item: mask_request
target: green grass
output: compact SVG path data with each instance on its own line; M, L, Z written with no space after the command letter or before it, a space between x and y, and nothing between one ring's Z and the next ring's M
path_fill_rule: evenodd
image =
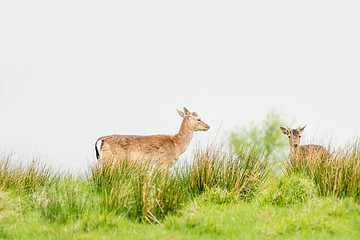
M315 161L293 168L289 165L284 174L274 173L267 161L263 161L263 153L259 150L243 151L236 154L226 152L221 149L211 148L196 153L190 165L167 172L153 162L138 163L124 159L115 165L95 167L89 171L89 176L77 177L66 174L55 173L35 161L25 164L14 165L11 157L4 157L0 162L0 239L190 239L358 239L360 235L360 212L359 197L360 179L358 146L356 145L335 154L327 161Z
M5 212L3 208L1 212L0 238L13 239L97 239L101 238L112 239L238 239L357 239L360 234L360 206L350 198L343 199L325 198L312 198L308 202L295 204L290 207L282 207L272 204L265 204L257 201L249 202L240 201L221 203L209 201L204 193L185 206L176 214L170 216L159 224L147 224L131 220L125 216L92 212L91 214L83 214L79 219L71 219L65 224L46 220L37 212L29 209L23 213L18 199L6 199L7 205L12 207ZM1 203L5 200L2 196Z
M306 175L313 180L316 185L321 196L330 196L342 198L345 197L353 197L358 201L360 201L360 142L356 141L353 145L341 149L332 154L328 157L320 156L315 152L309 156L306 156L305 160L298 161L298 159L291 160L286 169L287 175L298 174Z
M355 239L359 236L360 230L356 228L360 222L360 207L350 199L341 200L326 198L315 198L308 202L296 204L291 207L281 207L270 204L265 204L241 202L226 204L204 203L202 200L196 201L186 208L182 216L171 217L164 223L167 228L176 231L180 235L190 239L198 237L214 239L220 237L227 239L248 239L271 238L295 239L299 238L308 239L320 239L324 238L343 239L347 239L351 238Z
M231 192L241 199L246 200L251 200L262 187L265 186L270 177L270 168L268 163L262 160L263 152L262 150L239 151L237 154L225 152L221 149L209 148L204 151L200 151L195 154L193 161L190 167L186 167L184 171L180 173L180 179L182 180L182 184L186 186L188 192L190 192L192 196L196 196L209 189L217 187Z
M299 203L304 203L318 195L316 186L312 180L305 176L299 175L291 175L289 176L283 176L278 179L273 179L273 181L260 195L261 200L266 203L270 203L274 205L283 206L290 206Z

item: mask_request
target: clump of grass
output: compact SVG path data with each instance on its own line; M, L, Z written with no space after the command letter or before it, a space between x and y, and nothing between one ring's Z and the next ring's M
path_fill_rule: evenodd
M239 199L234 192L229 191L225 189L222 189L218 187L217 187L210 189L206 189L202 196L202 197L206 202L210 202L216 204L224 204L235 203L239 201Z
M354 145L346 147L334 153L329 157L323 158L316 155L308 156L306 161L301 164L297 164L298 159L294 159L295 164L288 166L286 174L299 173L305 174L312 179L315 183L321 196L331 196L343 198L344 197L353 197L360 202L360 145L358 140Z
M300 175L294 175L287 176L285 175L273 183L269 188L264 191L262 202L266 203L270 203L279 206L288 206L293 205L299 203L303 203L317 195L317 190L315 185L312 180L307 178Z
M17 203L10 194L9 192L0 190L0 225L2 225L5 219L14 217L15 213L16 213L19 211L19 207Z
M96 206L96 199L92 197L86 182L71 176L62 177L57 175L50 178L43 187L37 189L37 191L33 193L31 200L31 205L44 219L63 224L67 223L69 221L78 219L82 216L89 212L93 214L98 212Z
M89 195L88 186L87 182L71 176L62 176L51 171L51 169L41 164L39 160L34 160L30 162L26 163L15 164L11 154L0 159L0 189L6 189L13 192L21 194L23 200L26 201L26 205L38 212L43 218L54 222L65 223L69 220L78 218L88 210L92 208L87 206L93 201Z
M357 142L353 145L348 147L336 154L334 158L330 161L324 164L324 166L320 168L315 168L313 175L315 180L319 186L319 190L322 194L326 196L347 197L347 196L354 197L358 201L360 201L360 159L359 142Z
M115 164L106 164L93 170L90 182L94 190L99 196L101 200L101 208L106 211L118 214L123 214L127 216L131 219L148 222L158 222L170 213L176 212L186 199L185 189L178 179L173 176L167 171L153 161L134 160L127 158L119 159Z
M51 174L50 169L41 164L39 160L34 159L34 160L28 163L22 163L18 165L14 165L12 159L12 155L8 155L0 157L0 188L7 189L11 189L19 191L25 190L26 191L34 191L38 187L44 185L47 180Z
M196 196L202 193L207 189L218 188L234 193L239 198L245 200L249 200L253 198L255 194L266 182L269 177L269 166L267 162L262 161L262 153L257 150L240 152L238 154L226 153L221 148L217 149L209 148L204 151L201 151L196 154L190 167L186 168L182 178L183 182L188 185L193 196Z
M290 158L286 162L285 168L287 173L291 175L294 174L302 174L307 173L313 169L320 167L329 162L332 157L328 152L323 149L312 149L314 150L297 149L299 150L292 154Z

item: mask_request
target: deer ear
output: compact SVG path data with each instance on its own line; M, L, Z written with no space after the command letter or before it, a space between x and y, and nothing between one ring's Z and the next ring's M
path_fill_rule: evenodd
M184 112L183 112L179 110L177 110L178 113L183 119L185 116Z
M283 127L280 127L281 130L284 135L288 135L289 134L289 130Z
M306 127L308 125L305 125L305 126L301 128L299 126L299 130L301 134L302 133Z
M183 110L184 108L184 112L186 116L190 116L191 114L189 110L184 107Z

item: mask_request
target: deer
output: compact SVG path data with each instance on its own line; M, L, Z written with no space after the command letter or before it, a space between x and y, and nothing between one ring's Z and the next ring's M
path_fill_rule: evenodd
M103 164L111 164L120 159L124 159L124 158L149 161L155 158L159 160L162 167L168 168L174 164L178 160L180 156L187 148L190 143L194 133L194 131L206 131L210 129L209 125L202 121L196 112L191 112L184 107L183 111L177 110L178 114L183 118L181 126L177 134L173 135L112 135L100 137L95 144L96 159Z
M283 134L288 136L289 140L290 150L290 152L287 158L287 164L291 164L293 160L295 160L296 159L301 165L303 162L305 158L307 160L315 158L321 159L321 161L330 157L330 154L326 148L320 145L312 145L314 144L306 145L300 145L300 142L301 136L306 126L302 127L301 126L295 129L293 129L287 126L287 128L281 127L280 128Z

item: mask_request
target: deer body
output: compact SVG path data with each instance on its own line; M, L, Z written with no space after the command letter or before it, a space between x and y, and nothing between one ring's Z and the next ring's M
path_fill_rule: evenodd
M327 151L326 148L320 145L316 145L310 144L312 145L301 145L294 149L295 148L291 148L290 153L290 154L294 154L300 152L306 154L310 154L314 152Z
M297 129L286 128L280 127L281 130L283 134L288 136L289 140L290 148L290 152L287 158L287 163L291 163L289 162L296 158L299 162L303 162L305 158L306 159L314 158L319 158L323 159L325 157L329 157L330 155L326 148L320 145L300 145L301 134L302 134L306 126L302 127L298 127Z
M96 155L97 159L102 161L104 163L112 163L108 161L115 161L121 158L128 157L131 159L138 159L142 160L159 159L163 165L168 167L175 163L180 156L187 148L193 136L193 131L207 131L210 127L200 119L196 113L191 113L184 107L184 112L178 111L179 114L183 119L179 132L174 135L151 135L147 136L133 135L117 135L105 136L98 139L95 145Z

